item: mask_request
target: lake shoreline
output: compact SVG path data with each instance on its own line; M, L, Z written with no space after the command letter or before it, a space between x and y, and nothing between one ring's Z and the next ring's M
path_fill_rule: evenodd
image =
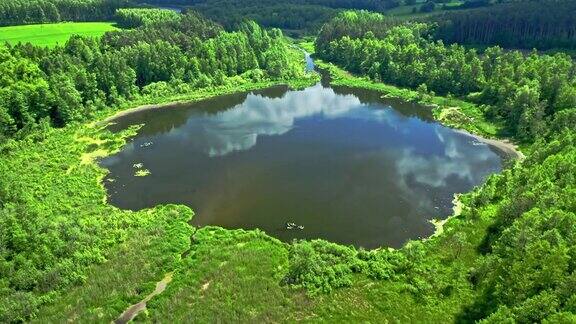
M469 136L477 140L494 148L500 152L504 155L506 159L518 160L522 160L526 157L519 149L517 145L507 139L499 139L487 138L477 134L472 133L462 129L456 128L455 127L455 131Z
M112 110L108 110L101 115L96 117L97 125L105 125L111 123L116 119L138 112L149 110L168 108L181 104L186 104L225 95L258 90L276 86L286 86L296 89L312 85L318 81L316 77L300 78L289 80L275 80L244 84L231 87L229 86L222 86L211 88L198 89L189 93L157 99L144 98L123 104L123 105Z
M340 68L333 64L323 61L320 59L315 59L316 65L321 69L327 72L330 77L330 83L334 85L339 85L374 90L383 93L385 98L395 98L409 102L417 102L433 110L438 109L439 113L434 113L434 119L443 125L451 128L458 132L472 137L478 141L486 144L494 148L504 155L505 159L522 160L526 156L520 151L519 146L507 138L501 138L491 132L485 131L486 125L476 126L475 122L465 123L457 122L441 117L440 113L446 109L451 109L450 107L442 108L436 101L446 99L442 97L434 97L429 103L428 101L422 102L415 99L418 95L416 91L395 86L380 82L376 82L362 78L357 77ZM459 103L471 105L468 103L456 101ZM459 113L467 114L460 110ZM470 107L465 108L470 110ZM474 120L474 118L469 119Z

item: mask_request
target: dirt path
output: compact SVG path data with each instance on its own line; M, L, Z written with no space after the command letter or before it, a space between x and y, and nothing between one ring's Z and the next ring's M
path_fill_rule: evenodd
M168 284L172 281L172 277L173 273L168 273L161 281L157 282L155 290L138 303L131 306L124 311L113 323L119 324L123 324L127 323L133 319L142 311L146 309L147 302L151 300L155 296L161 294L166 288Z

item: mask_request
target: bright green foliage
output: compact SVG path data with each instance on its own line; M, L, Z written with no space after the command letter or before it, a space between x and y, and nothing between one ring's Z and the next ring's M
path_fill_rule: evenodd
M0 43L6 42L13 45L20 43L30 43L34 45L53 47L59 45L64 45L72 35L78 35L86 37L99 37L106 32L118 30L112 23L104 22L95 22L73 23L61 23L49 24L0 27Z
M3 135L9 135L29 124L46 117L49 115L49 110L45 101L46 97L49 92L49 86L43 76L41 71L38 66L28 59L12 55L6 48L0 47L0 96L2 104L0 116L4 116L0 120L0 128L3 132L0 136L0 141Z
M0 3L0 26L43 23L69 21L90 21L111 20L114 16L116 9L128 6L129 1L125 0L2 0Z
M25 318L33 314L38 304L48 300L53 293L65 287L83 282L86 278L83 270L87 265L104 262L107 248L125 239L128 231L138 219L138 215L117 211L103 202L104 190L97 182L105 173L90 163L82 163L80 156L112 151L123 143L119 138L107 137L93 137L96 130L86 130L75 135L77 139L70 142L74 129L69 128L63 137L60 131L51 131L40 137L31 137L2 147L2 158L0 162L0 215L0 234L2 249L0 253L0 273L2 290L1 294L0 313L3 321ZM67 145L67 150L61 150L62 145ZM49 138L45 142L42 137ZM41 300L36 296L44 296Z
M9 137L32 127L43 118L49 118L53 125L62 126L74 121L85 120L106 105L118 105L127 100L133 100L143 94L151 94L152 90L166 85L175 92L183 92L213 86L220 86L246 77L253 82L301 77L304 73L301 64L301 56L296 58L278 30L266 31L253 22L245 22L237 32L224 32L216 25L192 13L182 17L179 23L166 21L130 31L119 31L107 34L101 42L88 38L73 36L63 48L41 49L27 45L10 48L0 47L0 54L5 58L0 66L5 80L0 86L0 102L5 103L0 110L0 136ZM159 87L153 86L157 82L162 82Z
M170 6L179 5L185 8L191 8L201 13L207 17L222 24L227 28L231 28L246 19L253 20L266 27L275 28L280 28L296 35L304 33L316 33L322 25L343 9L362 9L382 12L387 9L397 7L400 2L396 0L289 0L280 2L273 0L200 0L196 1L184 0L137 0L138 3L149 4L166 5Z
M545 134L548 127L546 121L576 100L574 89L576 85L576 67L569 56L562 54L540 56L536 53L526 56L516 51L505 52L497 47L488 49L483 56L457 45L446 46L441 42L430 41L425 35L429 27L424 24L412 24L384 29L372 26L381 26L387 20L380 15L362 12L351 12L342 14L324 27L316 43L318 55L352 72L366 75L375 80L413 89L426 87L427 91L432 91L441 95L456 94L483 105L485 114L494 119L500 118L504 120L510 133L525 142L532 142L536 138ZM379 32L376 37L373 31Z
M352 286L353 281L353 274L364 274L371 278L380 280L396 278L410 267L410 259L404 254L396 251L380 250L370 251L360 250L320 240L294 242L289 247L289 254L290 264L287 273L282 282L298 287L302 287L312 294L321 293L328 293L337 288Z
M116 19L119 25L125 28L133 28L145 25L151 25L159 23L172 22L178 22L181 17L179 13L172 10L162 9L144 9L124 8L116 10Z
M355 260L356 252L354 249L346 247L340 245L319 240L315 240L310 242L303 241L298 243L294 243L290 248L290 264L288 273L284 280L285 283L301 286L312 292L329 292L334 288L342 287L351 285L352 264Z
M354 38L363 37L368 31L372 32L372 35L380 37L385 35L390 28L396 25L400 24L400 20L384 16L380 14L366 11L346 11L336 16L327 23L323 25L316 42L318 50L322 50L319 46L326 44L335 39L339 39L344 36L348 36Z
M478 247L486 254L477 260L471 279L479 293L477 301L461 315L466 319L479 319L506 306L510 315L516 320L523 323L537 322L559 311L573 311L572 300L576 294L576 265L574 261L576 241L576 176L576 136L572 133L563 133L547 145L542 142L535 143L534 150L523 164L492 178L481 190L471 196L470 205L480 209L487 204L496 204L497 210L484 242Z

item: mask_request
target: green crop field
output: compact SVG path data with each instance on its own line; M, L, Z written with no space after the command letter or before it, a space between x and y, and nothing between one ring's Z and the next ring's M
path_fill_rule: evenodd
M20 42L25 43L29 42L35 45L53 47L59 44L62 45L68 40L70 36L76 34L86 36L99 36L108 31L118 30L112 22L66 22L64 23L12 26L6 27L0 27L0 43L7 42L11 44L16 44Z

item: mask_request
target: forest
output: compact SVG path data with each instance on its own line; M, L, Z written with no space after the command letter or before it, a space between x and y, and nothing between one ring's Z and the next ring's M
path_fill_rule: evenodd
M557 48L574 49L576 34L576 23L573 18L576 11L576 1L529 1L506 3L488 8L448 12L430 19L439 25L435 36L449 43L480 45L498 45L507 48L515 48L547 50Z
M43 123L55 126L63 126L74 121L85 120L106 106L119 104L143 94L156 95L172 90L183 92L206 87L225 84L232 76L256 82L271 78L289 78L301 73L285 55L286 45L279 31L265 31L253 23L246 23L236 32L224 33L219 26L193 13L182 16L171 16L173 21L163 16L157 17L151 14L139 17L137 9L126 9L118 13L122 24L133 25L141 24L143 28L109 33L99 41L89 38L73 37L64 47L51 50L27 45L1 46L2 60L0 67L2 79L0 114L1 137L18 136Z
M0 26L23 24L28 24L67 21L91 21L108 20L112 19L115 13L116 9L128 6L129 0L3 0L0 4Z
M143 3L151 3L161 5L178 5L193 9L222 24L227 28L231 28L236 24L246 18L251 19L266 27L271 27L313 34L327 21L343 9L363 9L377 11L382 11L399 6L399 1L394 0L293 0L282 2L267 0L243 0L239 1L229 0L165 0L145 1L137 0Z
M49 48L25 43L0 45L0 322L112 322L128 307L144 299L162 278L170 278L166 291L154 297L135 320L150 322L289 322L302 321L335 322L575 323L576 315L576 64L562 49L575 49L573 1L521 1L409 18L387 16L381 12L402 4L396 1L294 0L282 3L253 0L233 1L149 0L146 4L193 6L181 12L146 8L140 3L119 0L5 0L0 2L1 26L66 21L115 21L120 29L97 38L72 35L65 44ZM384 247L368 250L317 239L283 242L260 230L227 229L213 226L191 227L194 212L187 206L168 204L133 212L111 206L103 183L107 173L96 161L121 150L142 126L134 126L115 134L104 127L103 121L117 113L144 104L191 101L277 85L308 86L320 80L318 74L305 72L304 47L333 85L377 90L380 95L430 106L441 123L518 144L526 158L508 162L503 169L470 192L457 195L454 212L431 237L411 240L398 249ZM290 41L278 28L318 32L313 43L306 40ZM560 49L555 55L538 52L547 49Z
M481 56L475 49L467 49L459 44L447 45L432 38L431 26L420 23L412 23L391 27L395 22L387 22L387 18L378 14L362 12L349 12L340 15L324 26L317 39L316 47L321 58L335 63L347 70L369 76L373 80L441 95L465 97L470 101L482 106L484 115L504 121L510 134L525 142L531 142L553 129L552 125L567 126L576 119L576 113L573 109L576 102L574 64L569 55L559 53L552 56L535 53L525 55L517 51L505 51L498 47L487 48Z

